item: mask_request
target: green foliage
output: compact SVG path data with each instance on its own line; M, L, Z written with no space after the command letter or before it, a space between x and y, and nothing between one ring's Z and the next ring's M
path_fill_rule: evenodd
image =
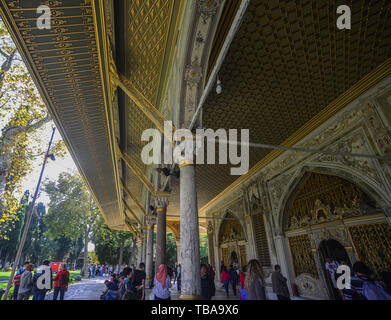
M31 172L33 160L40 158L43 154L47 141L43 140L43 129L50 125L53 125L38 91L35 86L4 24L0 18L0 239L7 238L7 234L12 231L14 222L18 219L17 214L19 206L19 198L21 191L21 184L24 178ZM64 144L62 140L52 147L58 158L64 155L66 149Z
M167 234L166 235L166 264L171 267L175 266L175 265L177 262L177 252L176 239L174 235L170 233L169 233Z
M44 190L50 198L48 214L44 218L45 224L49 227L48 232L49 236L53 239L61 237L65 237L74 241L91 232L94 225L99 214L99 210L85 186L81 178L78 174L73 175L68 173L61 173L57 181L47 181L44 185Z
M92 241L95 246L95 252L99 261L103 264L114 265L118 264L119 260L120 252L122 246L123 251L124 261L125 264L129 259L134 239L132 234L130 232L113 230L109 228L101 216L98 220L93 232Z
M28 209L29 191L26 191L23 196L18 209L15 220L12 221L12 230L8 234L7 239L0 239L1 256L2 262L8 255L8 260L14 259L18 247L23 230L24 225L25 217L27 213Z
M207 235L205 234L200 234L200 258L201 262L206 263L208 262L208 246Z

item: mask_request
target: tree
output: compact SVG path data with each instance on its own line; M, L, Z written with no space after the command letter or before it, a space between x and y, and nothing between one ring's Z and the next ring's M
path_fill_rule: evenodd
M20 240L24 224L25 217L28 211L29 191L26 191L21 199L18 211L17 211L15 220L13 220L12 227L8 234L8 239L0 239L0 258L4 267L5 262L14 260Z
M109 228L101 216L95 226L92 240L95 246L95 251L97 255L99 260L102 264L115 265L122 266L125 257L131 256L132 252L132 246L135 241L134 240L133 236L130 232L113 230Z
M208 263L208 246L207 235L205 234L200 234L200 258L201 262L206 263Z
M44 183L44 190L50 198L48 214L44 218L45 224L49 227L48 232L49 236L53 239L61 237L65 237L75 242L81 235L84 239L84 264L82 272L84 275L88 270L88 244L91 239L93 229L99 214L99 210L85 186L81 178L78 174L74 175L67 173L61 173L57 181L48 181Z
M177 262L177 249L176 240L175 236L171 233L168 233L166 236L166 264L171 267L171 266L175 266L175 265Z
M43 143L40 132L51 121L44 104L3 22L0 19L0 129L0 174L0 239L5 237L12 227L12 222L17 218L16 214L18 210L20 189L22 180L31 170L33 160L44 153L41 147ZM65 148L65 144L61 141L52 148L58 156L63 155Z

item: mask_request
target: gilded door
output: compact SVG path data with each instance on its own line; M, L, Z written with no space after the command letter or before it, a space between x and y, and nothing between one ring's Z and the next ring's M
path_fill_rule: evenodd
M222 258L225 266L229 266L230 262L228 248L222 248Z
M349 232L356 252L358 256L358 259L366 263L376 275L383 271L389 271L391 268L391 226L386 222L382 223L378 223L361 225L349 227Z
M247 263L247 259L246 246L244 245L239 245L240 262L240 267L243 268Z

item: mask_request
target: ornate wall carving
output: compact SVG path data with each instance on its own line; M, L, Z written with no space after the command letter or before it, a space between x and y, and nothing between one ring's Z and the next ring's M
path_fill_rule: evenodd
M254 233L255 243L257 255L259 260L264 267L270 267L271 263L269 249L269 242L267 237L264 218L263 214L252 215L252 221Z
M308 235L298 235L300 236L289 237L289 244L293 261L294 270L297 277L302 274L309 274L317 278L319 277L317 270L315 261L312 252L311 243L310 239Z
M267 184L267 189L277 229L282 230L283 226L282 214L290 195L305 172L313 170L325 172L344 177L348 180L353 181L358 185L377 202L383 210L391 205L391 180L387 173L390 164L373 159L319 155L315 155L293 152L287 152L259 173L266 178ZM337 115L321 128L318 129L296 146L309 148L324 149L330 151L365 153L369 154L386 152L390 146L389 141L390 135L378 111L378 107L373 102L367 102L354 105Z
M291 230L332 221L382 212L377 206L375 202L366 195L360 188L353 184L338 177L328 175L313 173L307 173L303 179L301 184L292 195L292 201L286 209L286 217L285 230Z
M240 223L235 217L233 214L229 213L225 217L230 220L224 220L220 228L219 237L219 243L221 244L238 241L245 240L245 235L243 231L243 229Z
M389 224L385 222L381 223L353 226L348 228L357 254L359 259L368 264L374 272L378 274L382 271L389 271L391 268L391 228Z
M323 299L324 298L324 294L321 286L318 280L311 275L309 274L300 274L296 279L297 284L300 296L307 297L311 297L311 298L315 297Z

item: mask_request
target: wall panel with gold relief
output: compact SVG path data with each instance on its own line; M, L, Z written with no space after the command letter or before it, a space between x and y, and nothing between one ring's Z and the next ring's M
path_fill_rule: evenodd
M391 271L391 226L386 222L381 222L381 223L357 225L348 228L358 259L366 263L377 275L383 271Z
M294 269L296 276L303 274L309 274L317 278L318 278L318 274L315 261L312 252L311 243L308 235L301 235L297 236L289 237L289 245L291 253Z
M263 214L255 214L257 215L252 215L252 221L254 230L255 242L256 246L257 256L263 267L270 267L271 265L270 257L268 240L267 237Z

